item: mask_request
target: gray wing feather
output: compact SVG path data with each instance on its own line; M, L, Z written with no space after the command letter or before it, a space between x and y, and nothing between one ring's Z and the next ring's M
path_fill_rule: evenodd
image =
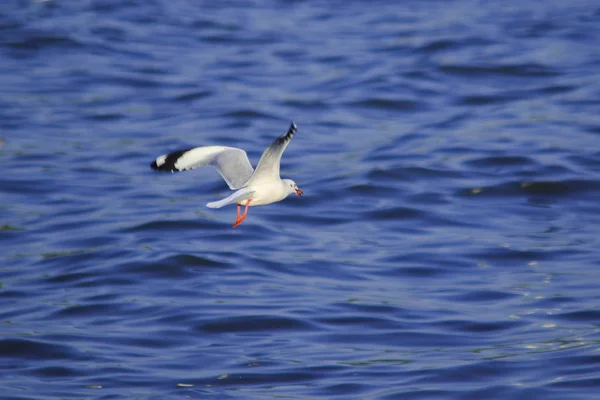
M252 176L254 171L245 151L238 148L222 146L205 146L190 149L182 150L159 156L151 165L152 169L163 171L182 171L196 168L207 165L213 166L220 174L231 189L234 190L244 187Z
M265 179L269 180L276 179L280 179L280 164L283 153L296 132L297 128L296 124L292 122L287 132L278 138L263 152L256 169L250 180L253 182L259 181Z

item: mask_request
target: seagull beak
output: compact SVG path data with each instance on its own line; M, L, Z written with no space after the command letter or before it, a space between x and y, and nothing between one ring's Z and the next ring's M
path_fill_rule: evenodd
M296 187L296 191L295 189L297 195L300 196L304 195L303 194L303 191L301 189L297 188Z

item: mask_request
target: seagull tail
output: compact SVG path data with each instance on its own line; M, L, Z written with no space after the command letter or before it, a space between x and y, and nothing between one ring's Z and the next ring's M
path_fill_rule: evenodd
M218 201L212 202L210 202L206 204L207 207L212 208L220 208L230 204L230 199L228 198Z
M206 206L210 208L220 208L226 206L226 205L235 203L251 198L255 192L245 188L237 191L228 197L224 199L218 201L207 203Z

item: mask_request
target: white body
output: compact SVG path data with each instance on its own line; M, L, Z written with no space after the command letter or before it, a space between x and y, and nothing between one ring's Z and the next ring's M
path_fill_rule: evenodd
M280 201L286 198L289 194L296 193L301 196L302 192L292 180L279 178L280 163L283 152L296 132L296 126L293 121L288 131L273 142L263 153L255 170L252 167L244 150L237 148L222 146L206 146L183 150L159 156L151 165L153 169L172 172L192 169L206 165L210 165L216 168L231 189L236 191L225 199L208 203L207 208L219 208L229 204L256 206L264 205Z
M229 204L233 204L246 205L251 198L250 206L257 206L264 205L280 201L284 199L292 193L297 193L299 190L294 182L288 179L278 179L277 181L265 182L257 184L250 184L242 189L238 190L228 197L219 201L208 203L206 207L213 208L220 208Z
M295 191L289 191L289 185L282 180L281 180L270 183L256 186L250 185L246 188L252 192L253 190L251 206L257 206L264 205L280 201L284 199L289 195ZM247 200L243 200L237 203L241 205L246 205Z

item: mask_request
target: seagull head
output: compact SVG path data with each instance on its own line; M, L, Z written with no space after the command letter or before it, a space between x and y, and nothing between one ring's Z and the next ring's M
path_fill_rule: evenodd
M284 184L285 184L288 189L288 193L290 194L295 192L298 196L302 196L303 195L303 191L299 188L298 187L296 183L292 180L288 179L283 179Z

